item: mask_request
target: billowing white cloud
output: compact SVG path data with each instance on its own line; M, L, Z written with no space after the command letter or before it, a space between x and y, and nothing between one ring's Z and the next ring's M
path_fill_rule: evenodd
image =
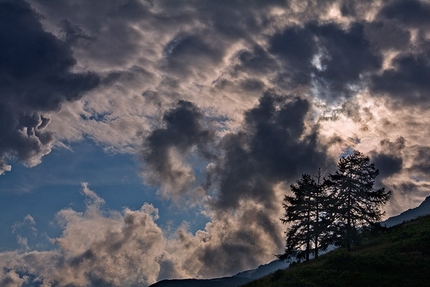
M279 215L280 209L271 210L269 216L263 205L243 201L241 211L233 212L214 213L212 222L207 224L206 228L194 234L189 233L185 222L172 236L167 236L157 224L158 210L151 205L146 203L138 210L125 209L121 212L105 210L103 206L103 200L93 191L89 189L87 183L83 183L82 193L85 197L87 206L84 212L78 212L69 208L57 212L57 221L63 229L61 236L50 240L58 247L54 250L42 252L25 250L21 253L16 251L0 253L0 263L3 267L2 282L11 282L12 286L22 286L23 282L51 286L146 286L161 279L197 277L202 278L235 273L273 259L273 251L282 248L280 223L270 221L270 216Z

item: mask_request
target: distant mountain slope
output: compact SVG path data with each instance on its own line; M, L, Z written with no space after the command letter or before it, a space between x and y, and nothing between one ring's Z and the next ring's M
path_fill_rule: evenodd
M248 278L234 277L224 277L226 278L208 279L192 279L170 280L164 280L156 283L150 286L151 287L209 287L237 287L253 280Z
M378 235L370 235L362 240L362 245L350 252L343 249L339 249L326 254L315 260L305 263L293 264L290 268L277 271L263 278L243 285L249 287L276 287L280 286L299 287L357 287L368 286L413 287L430 286L430 216L425 216L381 231Z
M241 277L242 278L248 278L252 280L258 279L276 271L280 269L284 269L288 267L290 263L288 262L277 260L275 260L265 265L261 265L256 269L241 272L233 276L233 278Z
M233 276L229 277L210 279L192 279L170 280L164 280L150 286L151 287L235 287L240 286L253 280L255 280L274 272L280 269L284 269L288 267L290 263L276 260L264 265L260 265L258 268L241 272Z
M396 216L391 217L385 221L380 224L382 225L388 227L396 225L406 221L409 221L416 218L420 216L430 215L430 197L429 195L418 207L410 209Z

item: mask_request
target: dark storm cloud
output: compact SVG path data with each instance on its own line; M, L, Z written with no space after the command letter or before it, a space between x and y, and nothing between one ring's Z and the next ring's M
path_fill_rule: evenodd
M411 168L411 170L421 173L423 175L428 177L430 173L430 147L425 146L421 146L416 148L417 150L417 154L413 165Z
M62 29L61 29L63 34L64 40L67 44L74 45L88 46L91 42L95 40L95 38L89 35L84 31L82 29L79 25L73 24L67 20L63 20L60 24Z
M395 99L403 104L412 105L428 103L430 98L428 92L430 85L428 80L430 76L430 63L429 59L430 51L430 47L426 38L425 34L430 23L430 4L423 2L410 0L412 1L391 1L380 10L374 23L370 23L366 28L366 33L371 41L377 48L384 49L396 49L400 52L391 62L391 67L384 70L382 74L376 74L371 77L370 88L372 92L377 94L382 93ZM416 34L412 44L411 28L415 29Z
M356 23L350 27L348 31L344 31L335 25L326 25L319 27L312 27L318 37L318 43L327 50L328 55L322 57L321 64L323 68L322 71L318 71L316 74L325 80L329 80L329 87L331 91L337 91L348 90L348 84L353 84L357 83L363 73L374 71L380 67L382 59L372 53L370 45L364 34L364 25Z
M384 178L392 175L398 172L402 169L403 159L394 155L386 154L378 154L372 157L372 158L375 165L379 170L380 171L379 175Z
M376 168L379 169L379 173L380 177L377 179L380 181L387 177L389 177L396 173L400 172L403 167L403 160L401 152L405 147L405 139L402 137L397 137L396 141L392 142L388 140L382 140L380 143L382 150L378 153L374 151L371 154L372 161L374 162Z
M252 75L262 75L274 72L279 68L274 57L269 54L262 46L256 45L249 49L245 49L238 52L236 56L238 63L233 66L234 72L243 72Z
M251 79L250 78L243 80L241 83L241 87L244 92L255 91L261 91L264 87L264 83L257 79Z
M372 47L376 51L386 50L391 49L397 49L402 50L407 48L410 43L410 32L404 29L400 26L395 23L389 21L379 22L375 21L366 24L364 30L365 34L367 38L370 42Z
M393 1L385 6L380 12L379 15L388 19L395 19L408 26L415 27L421 27L430 24L430 4L422 1L408 0L402 0L398 1Z
M220 147L223 155L217 164L216 176L219 193L215 205L224 208L234 208L238 206L240 199L252 199L269 206L274 203L273 185L282 181L293 179L301 173L306 172L313 172L320 166L326 166L326 156L317 143L317 130L305 135L305 118L310 108L308 100L296 97L281 96L268 92L263 95L256 107L246 112L245 117L245 123L243 129L237 133L228 134L221 140Z
M274 35L270 41L270 47L269 51L278 56L284 60L286 73L290 75L292 80L292 84L310 85L313 80L318 87L321 95L329 98L350 94L354 90L350 85L360 84L361 78L363 74L375 71L381 66L382 61L381 57L373 53L370 43L365 36L363 24L355 23L347 30L342 29L339 25L333 23L321 25L313 22L301 27L297 26L289 27L282 32Z
M158 185L167 185L182 192L186 192L186 189L191 182L186 178L192 174L192 171L188 171L179 164L175 165L175 160L171 154L172 150L178 153L180 160L188 154L193 147L197 147L197 152L206 157L210 157L210 153L206 146L213 137L213 133L208 129L202 113L198 107L191 102L183 101L179 101L174 108L166 112L163 118L165 127L156 129L146 138L142 155L145 162L144 167L145 173L150 183Z
M24 1L1 1L0 6L0 106L0 155L3 173L7 159L15 157L19 160L30 165L37 163L41 156L49 152L49 146L52 141L52 134L43 130L50 120L43 116L43 112L58 111L63 102L77 100L86 92L98 86L100 81L98 76L90 73L81 74L70 72L76 63L71 50L67 45L51 34L44 31L39 21L39 17Z
M393 68L386 70L380 75L373 75L372 80L371 89L375 92L381 92L386 93L390 96L401 101L405 104L411 105L428 102L430 99L430 63L428 55L422 55L402 54L393 59Z
M311 78L309 72L313 71L314 68L311 62L312 58L317 51L315 40L312 34L308 29L295 26L286 29L282 32L274 35L270 40L269 45L269 51L278 56L285 61L286 68L291 73L294 82L300 84L308 84Z
M223 55L223 51L222 47L217 47L216 45L205 42L202 36L198 35L177 35L164 47L164 54L167 63L165 69L171 73L176 73L182 77L185 77L193 74L193 68L198 68L199 70L208 66L212 66L221 61Z

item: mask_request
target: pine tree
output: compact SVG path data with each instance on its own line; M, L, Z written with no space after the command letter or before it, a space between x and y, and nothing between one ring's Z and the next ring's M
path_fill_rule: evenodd
M319 171L317 180L313 179L309 174L303 174L300 180L290 186L292 192L292 196L284 196L283 206L285 210L284 218L280 220L285 224L290 224L286 234L286 242L284 254L278 256L279 259L284 260L291 257L308 261L312 252L317 259L320 250L324 250L328 247L327 225L329 225L328 218L325 214L325 209L324 205L327 199L324 188L323 180Z
M356 243L356 237L358 228L373 224L379 220L384 213L381 210L381 206L387 202L391 193L383 188L375 189L373 187L376 178L379 172L366 156L356 150L351 155L341 158L338 163L338 171L334 174L329 176L328 186L331 192L331 197L336 201L328 211L334 217L333 230L333 241L338 245L345 247L350 250L352 244Z

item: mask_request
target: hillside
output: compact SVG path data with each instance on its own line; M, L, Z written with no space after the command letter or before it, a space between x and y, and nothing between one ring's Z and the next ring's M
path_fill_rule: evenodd
M430 215L383 230L377 235L370 235L362 241L361 246L348 253L344 250L337 250L322 256L317 260L312 260L306 263L293 264L290 268L278 271L260 279L244 285L245 287L262 286L269 287L273 286L306 287L366 286L430 286Z

